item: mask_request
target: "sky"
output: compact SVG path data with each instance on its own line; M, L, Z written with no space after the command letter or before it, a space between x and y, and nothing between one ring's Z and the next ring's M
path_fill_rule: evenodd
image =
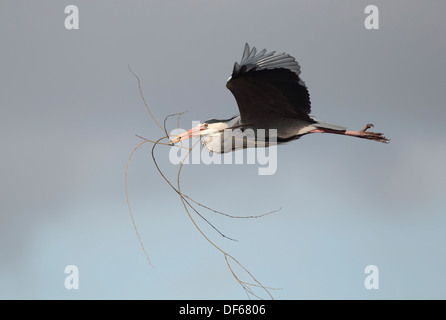
M277 299L446 299L446 206L443 194L446 188L445 67L446 50L444 17L445 1L328 1L232 1L17 1L7 0L0 3L0 111L1 170L0 189L0 299L248 299L247 294L232 275L221 252L206 240L190 219L178 196L161 177L152 161L150 142L135 151L128 170L128 195L136 225L152 264L148 263L134 230L125 195L125 168L132 149L142 141L136 134L155 141L164 135L147 112L139 94L136 78L129 72L128 65L140 78L142 91L153 114L160 122L169 114L185 111L179 127L189 129L193 121L230 117L238 113L235 99L225 85L235 62L240 60L246 42L258 49L289 53L298 60L312 99L312 113L319 119L358 131L368 122L392 140L387 144L329 134L312 134L277 148L277 171L272 175L258 175L259 164L184 164L181 174L181 191L212 209L239 216L257 215L280 208L278 212L260 218L234 219L200 208L200 213L230 240L223 237L192 211L193 219L211 241L238 260ZM157 146L155 152L163 172L175 183L179 167L169 162L169 146ZM364 8L371 3L379 9L379 29L366 29ZM67 5L76 5L79 11L79 29L65 29ZM67 289L66 266L77 266L78 288ZM246 273L232 264L238 276L248 282L252 281ZM372 274L363 272L371 264L378 270ZM168 129L176 128L176 119L169 119ZM263 290L256 288L259 297L270 298ZM366 285L373 274L375 289Z

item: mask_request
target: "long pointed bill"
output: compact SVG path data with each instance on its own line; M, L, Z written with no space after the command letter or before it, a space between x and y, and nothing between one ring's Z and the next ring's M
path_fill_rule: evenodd
M202 131L207 129L201 124L199 124L199 125L184 133L175 137L175 139L170 142L175 143L176 143L180 141L189 139L195 136L200 136Z

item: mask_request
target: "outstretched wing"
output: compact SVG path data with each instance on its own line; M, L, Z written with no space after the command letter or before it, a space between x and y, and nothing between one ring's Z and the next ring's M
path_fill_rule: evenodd
M274 52L266 53L266 49L259 52L254 48L250 49L248 44L246 43L240 64L236 62L231 76L228 80L226 86L234 95L240 111L241 120L243 123L267 121L271 117L282 117L298 119L311 122L315 122L309 115L311 108L309 93L305 84L300 78L300 67L293 57L286 53L276 54Z

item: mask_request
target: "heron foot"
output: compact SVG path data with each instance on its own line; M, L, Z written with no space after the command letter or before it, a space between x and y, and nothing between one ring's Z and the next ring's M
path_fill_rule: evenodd
M385 143L389 143L390 139L387 139L382 133L368 132L370 131L366 131L372 127L373 127L373 124L368 124L360 131L359 132L359 137L363 138L380 142Z
M366 131L367 130L372 127L374 127L374 125L372 124L366 124L366 126L359 132L361 133L365 133Z

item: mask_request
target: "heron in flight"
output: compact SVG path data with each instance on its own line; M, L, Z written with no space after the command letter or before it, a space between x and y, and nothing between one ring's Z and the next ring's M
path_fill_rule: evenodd
M300 76L300 67L295 58L285 53L275 54L275 50L267 54L265 49L257 53L256 47L251 48L246 42L240 63L235 62L232 73L227 82L226 87L234 94L241 115L222 120L212 119L201 123L190 130L174 138L171 142L174 143L194 137L203 137L203 145L212 153L223 153L245 148L262 146L267 147L271 145L271 131L274 132L274 144L279 144L298 139L305 135L313 133L329 133L366 139L386 143L390 142L383 134L366 131L374 125L368 124L360 131L350 131L343 127L315 119L310 113L311 109L310 96L307 88ZM229 134L237 131L242 134L243 143L235 144L234 140L237 135ZM246 134L249 130L250 134Z

